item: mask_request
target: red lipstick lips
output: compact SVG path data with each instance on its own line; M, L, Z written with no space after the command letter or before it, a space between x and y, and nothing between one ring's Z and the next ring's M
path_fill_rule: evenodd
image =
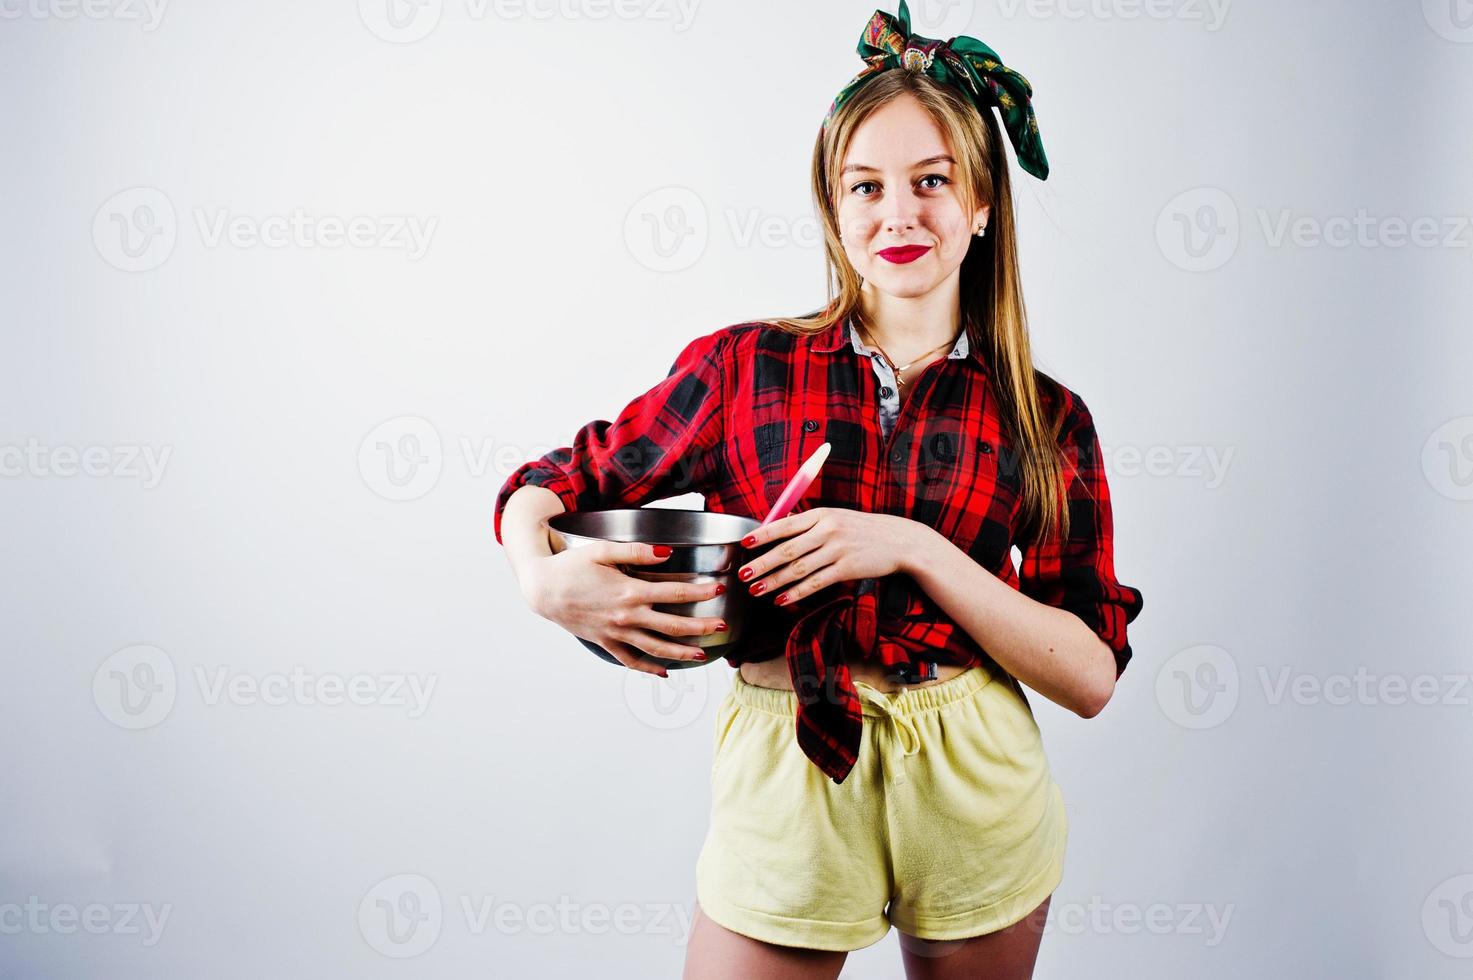
M911 245L894 247L881 250L877 254L893 263L901 264L913 261L928 252L932 246Z

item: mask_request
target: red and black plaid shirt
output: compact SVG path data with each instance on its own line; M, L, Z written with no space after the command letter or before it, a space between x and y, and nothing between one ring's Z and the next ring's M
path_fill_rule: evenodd
M1092 417L1079 396L1043 375L1044 409L1052 414L1064 400L1060 440L1071 525L1069 538L1021 548L1022 564L1015 569L1011 554L1020 520L1022 471L1003 424L980 345L972 344L965 355L941 358L922 369L888 436L880 420L880 380L853 345L847 320L810 339L750 321L719 329L687 343L663 381L629 403L615 419L588 422L567 446L525 463L510 475L495 500L494 534L500 544L503 507L516 488L528 483L554 490L568 511L630 507L688 492L703 493L709 510L762 519L798 466L826 440L832 448L819 477L792 512L827 506L898 515L930 525L992 574L1034 599L1077 614L1115 653L1118 677L1131 657L1126 628L1143 607L1140 591L1114 577L1110 496ZM732 667L785 655L798 701L796 735L805 754L836 782L842 782L857 758L863 713L846 664L865 660L913 677L924 662L1000 667L906 574L834 584L785 607L753 600L740 643L725 657Z

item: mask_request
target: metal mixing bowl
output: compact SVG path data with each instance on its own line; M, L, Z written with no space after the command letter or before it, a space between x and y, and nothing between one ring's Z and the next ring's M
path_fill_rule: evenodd
M670 545L673 550L670 557L653 565L618 564L619 571L648 581L680 581L701 584L719 581L726 585L724 594L696 602L652 604L653 610L678 615L721 618L729 628L724 632L695 636L663 636L673 641L703 648L708 657L705 661L668 659L644 654L645 658L673 670L713 663L734 648L740 637L748 603L753 600L746 583L739 580L736 573L739 568L777 542L750 549L740 546L740 539L762 524L758 520L737 515L674 508L649 507L566 512L545 519L542 523L549 531L555 552L603 541L632 542ZM611 664L620 662L600 645L578 636L583 646Z

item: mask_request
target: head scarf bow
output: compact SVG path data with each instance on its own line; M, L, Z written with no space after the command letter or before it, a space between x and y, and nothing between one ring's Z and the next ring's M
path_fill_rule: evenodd
M863 31L856 50L867 64L833 100L824 121L825 129L836 110L861 86L887 69L899 67L922 72L942 82L961 88L984 113L992 106L997 106L1021 167L1041 180L1047 178L1049 169L1031 102L1032 88L1024 76L1003 65L997 54L983 42L965 35L942 41L910 33L908 4L901 0L897 18L877 9Z

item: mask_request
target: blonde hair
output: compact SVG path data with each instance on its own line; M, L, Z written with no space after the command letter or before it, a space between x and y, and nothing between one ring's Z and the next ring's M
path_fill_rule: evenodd
M897 68L881 73L840 106L815 142L812 161L812 187L823 230L828 282L828 304L823 310L804 316L758 320L789 333L810 337L849 317L867 328L860 301L862 280L849 262L838 236L837 193L843 190L839 170L854 132L874 111L905 93L915 96L947 137L957 162L959 192L967 214L985 202L991 206L987 235L973 239L960 269L960 303L963 326L975 351L981 352L988 365L1006 429L1013 442L1015 460L999 460L1000 465L1021 465L1023 533L1017 542L1067 536L1069 525L1058 446L1063 405L1055 382L1033 367L1017 257L1012 195L1002 132L992 111L982 112L961 92L920 72ZM1056 409L1054 418L1046 418L1040 388L1049 385Z

